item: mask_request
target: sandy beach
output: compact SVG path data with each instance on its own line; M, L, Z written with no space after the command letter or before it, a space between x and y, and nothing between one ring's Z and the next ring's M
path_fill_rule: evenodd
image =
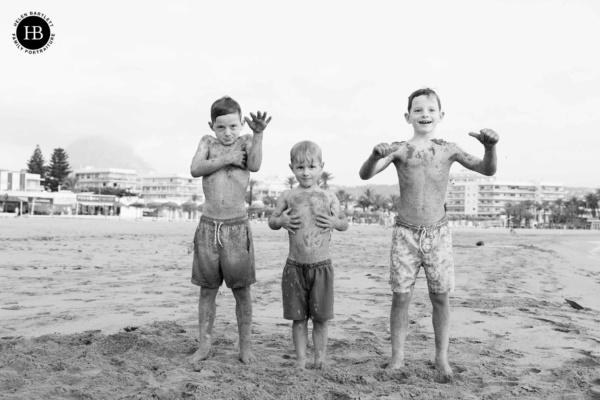
M245 367L237 357L237 330L232 293L224 287L219 292L212 357L196 368L188 360L197 348L197 304L199 289L190 283L192 256L187 251L196 223L46 218L0 218L0 399L600 399L600 232L521 230L512 236L507 230L477 229L453 229L457 290L451 295L452 323L449 355L455 378L446 383L433 368L434 347L430 305L423 272L418 281L410 312L411 328L406 344L407 367L394 372L383 369L391 352L389 325L390 295L388 263L391 231L380 226L351 226L348 231L332 235L332 255L335 271L335 319L331 325L326 369L298 371L292 368L295 355L291 337L291 322L282 318L280 279L288 248L286 231L272 231L263 223L253 223L258 283L252 286L254 305L253 348L259 362ZM575 302L585 308L577 310L564 300Z

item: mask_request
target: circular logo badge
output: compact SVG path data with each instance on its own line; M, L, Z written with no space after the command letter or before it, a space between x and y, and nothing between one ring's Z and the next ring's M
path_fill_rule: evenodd
M54 40L54 33L51 32L52 22L45 14L37 12L30 12L27 14L23 14L15 21L16 31L13 35L13 41L15 45L25 52L31 54L38 54L47 50Z

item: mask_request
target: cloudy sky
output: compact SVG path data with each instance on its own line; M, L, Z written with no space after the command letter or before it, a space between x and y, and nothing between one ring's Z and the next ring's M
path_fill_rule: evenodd
M208 133L209 108L214 100L226 94L240 101L244 114L261 109L274 117L265 134L263 165L257 177L274 174L289 176L289 148L299 140L315 140L323 147L325 170L334 173L333 184L362 185L357 171L376 143L410 139L413 131L403 118L409 93L421 87L431 87L439 93L446 116L436 135L459 144L467 151L481 157L484 149L468 132L490 127L499 133L499 179L527 179L561 182L569 186L600 187L600 1L511 0L405 1L230 1L153 2L149 1L32 1L0 2L0 169L22 169L38 143L48 159L53 148L66 147L78 138L99 134L133 145L137 153L160 172L187 173L200 138ZM24 54L12 42L13 24L20 14L40 10L53 20L56 39L47 52L37 55ZM397 182L391 168L369 181L378 184Z

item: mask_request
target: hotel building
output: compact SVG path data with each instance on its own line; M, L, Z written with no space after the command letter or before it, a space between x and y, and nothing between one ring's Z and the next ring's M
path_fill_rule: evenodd
M141 184L136 171L134 170L114 168L87 168L74 171L75 176L78 180L77 186L82 189L89 188L111 188L126 189L132 192L140 192Z
M141 178L141 196L147 203L152 202L167 202L171 201L180 204L185 202L195 195L197 203L204 203L204 195L200 178L192 178L186 175L180 174L157 174L155 175L147 175Z
M545 201L552 202L556 200L565 198L565 191L562 183L513 181L502 181L495 178L467 172L451 174L447 189L446 204L447 214L479 216L498 217L504 212L505 203L518 203L526 201L541 203Z

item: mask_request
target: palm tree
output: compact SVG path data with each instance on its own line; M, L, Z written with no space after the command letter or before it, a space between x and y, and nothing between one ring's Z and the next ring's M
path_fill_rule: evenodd
M246 195L246 201L250 207L252 204L253 199L254 201L253 189L258 183L259 182L253 179L250 179L248 185L249 189Z
M290 189L293 189L294 186L297 182L296 178L293 175L286 178L285 183Z
M590 192L585 195L586 206L591 210L592 217L596 219L596 211L598 208L598 203L599 199L597 195L593 192Z
M373 200L375 195L375 191L371 188L367 188L363 193L363 194L359 199L357 203L358 203L358 205L362 207L364 212L365 210L375 203L373 203Z
M393 195L393 194L389 196L389 201L391 204L390 210L396 212L400 211L399 210L399 206L400 196L398 195Z
M323 171L321 175L320 180L322 182L321 187L326 190L329 188L328 183L328 181L333 180L334 178L331 172Z
M76 193L78 184L79 178L73 174L71 174L62 179L61 185L61 189L69 190Z
M340 203L344 205L344 210L348 210L348 203L352 200L352 196L344 190L340 189L336 193L337 196L340 202Z
M274 197L270 196L264 196L262 200L264 205L266 206L273 207L276 205L276 200Z

